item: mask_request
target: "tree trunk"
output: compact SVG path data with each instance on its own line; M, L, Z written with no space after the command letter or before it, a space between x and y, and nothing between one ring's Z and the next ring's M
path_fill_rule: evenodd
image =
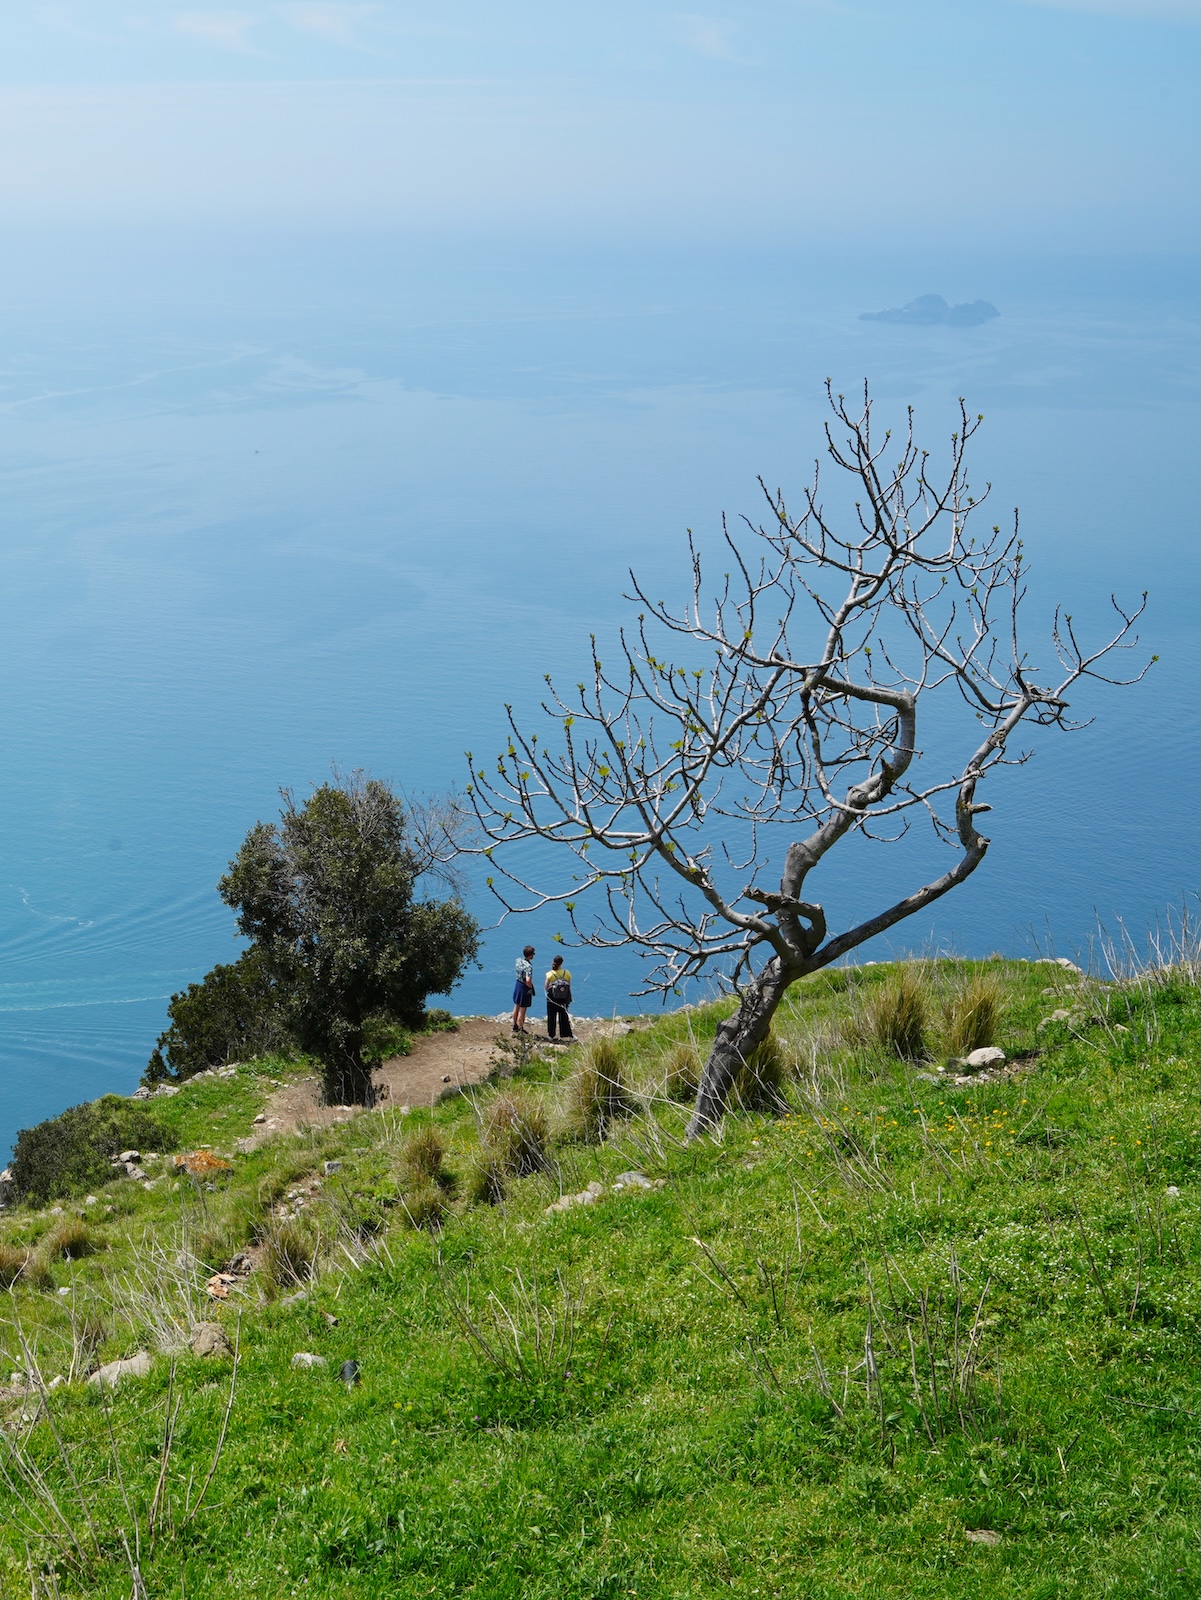
M360 1052L347 1050L333 1059L322 1060L322 1077L324 1102L329 1105L355 1105L369 1107L375 1103L375 1089L373 1081L373 1064L363 1062Z
M702 1075L695 1107L687 1129L687 1137L694 1138L715 1128L725 1113L732 1085L751 1053L767 1038L776 1009L795 976L787 974L778 958L774 957L743 990L739 1009L718 1027L713 1046Z

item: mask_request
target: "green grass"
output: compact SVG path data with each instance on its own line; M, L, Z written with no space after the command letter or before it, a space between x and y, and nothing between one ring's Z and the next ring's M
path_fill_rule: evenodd
M157 1355L151 1375L104 1398L75 1380L48 1396L54 1422L7 1430L40 1466L84 1550L73 1567L62 1539L29 1537L41 1557L58 1552L61 1594L127 1600L132 1585L119 1531L138 1526L147 1596L509 1597L596 1600L603 1596L1005 1597L1192 1596L1197 1592L1197 988L1186 973L1076 993L1053 967L993 962L930 967L934 985L994 973L1003 985L998 1043L1028 1069L1003 1083L955 1085L924 1064L845 1045L846 1018L892 976L885 966L800 984L777 1022L782 1049L795 1066L787 1117L732 1116L718 1141L683 1142L687 1108L651 1096L600 1145L552 1141L553 1170L507 1181L502 1205L471 1204L469 1175L490 1090L404 1119L382 1112L239 1157L218 1187L108 1185L88 1212L93 1253L50 1264L56 1292L16 1286L0 1326L0 1380L25 1363L17 1322L47 1377L71 1374L72 1329L96 1362L152 1345L151 1328L208 1316L238 1335L240 1357L226 1444L201 1509L182 1526L211 1462L231 1388L231 1361ZM333 1156L344 1161L301 1214L322 1241L322 1271L297 1300L254 1273L226 1304L209 1306L179 1251L206 1228L248 1240ZM189 1142L230 1151L282 1070L276 1065L192 1086L159 1105ZM406 1139L422 1125L438 1129L454 1184L442 1231L414 1230L405 1219ZM622 1074L635 1093L663 1083L668 1052L694 1036L703 1049L726 1006L669 1016L621 1040ZM0 1594L30 1594L21 1508L0 1474ZM521 1094L542 1102L551 1131L563 1126L573 1054L522 1069ZM633 1166L665 1184L547 1216L549 1202ZM61 1218L17 1213L0 1220L0 1242L34 1246ZM179 1405L155 1535L147 1531L168 1407ZM1037 1025L1058 1006L1080 1012L1077 1024ZM344 1359L359 1362L362 1381L347 1389L337 1373ZM292 1369L297 1350L325 1356L325 1367ZM964 1536L982 1528L1002 1535L995 1548ZM876 1382L863 1367L869 1326Z

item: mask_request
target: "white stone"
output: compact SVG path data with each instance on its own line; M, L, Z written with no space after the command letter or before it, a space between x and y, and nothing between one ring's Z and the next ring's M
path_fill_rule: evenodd
M294 1354L291 1360L291 1366L296 1369L311 1369L328 1365L326 1358L306 1351L301 1351Z
M973 1070L980 1070L1002 1066L1006 1060L1005 1052L996 1046L983 1047L972 1052L965 1058L965 1065Z
M147 1351L139 1351L133 1357L108 1363L89 1376L88 1383L94 1386L114 1388L126 1377L143 1377L149 1374L151 1367L151 1357Z

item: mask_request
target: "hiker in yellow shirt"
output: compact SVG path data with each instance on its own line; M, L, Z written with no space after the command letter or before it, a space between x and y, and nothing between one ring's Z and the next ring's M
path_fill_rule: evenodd
M560 1042L570 1042L573 1038L568 1009L572 1000L571 983L571 974L564 966L562 956L555 956L552 962L552 969L545 974L544 986L547 999L547 1037L554 1041L557 1031Z

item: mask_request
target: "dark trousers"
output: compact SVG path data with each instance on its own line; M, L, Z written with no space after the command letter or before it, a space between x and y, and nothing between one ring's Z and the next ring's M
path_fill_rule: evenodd
M568 1011L566 1007L548 999L547 1004L547 1036L552 1039L556 1037L556 1029L561 1039L568 1040L573 1038Z

